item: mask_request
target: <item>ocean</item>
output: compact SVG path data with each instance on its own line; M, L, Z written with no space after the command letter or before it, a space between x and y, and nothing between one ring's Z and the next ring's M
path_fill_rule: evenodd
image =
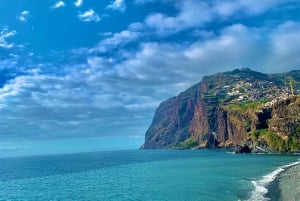
M93 201L97 200L102 201L201 201L269 200L267 197L268 185L287 165L299 162L299 156L291 155L267 154L234 154L224 150L186 150L182 151L170 150L128 150L126 151L111 151L87 153L56 155L7 158L0 159L0 201L53 201Z

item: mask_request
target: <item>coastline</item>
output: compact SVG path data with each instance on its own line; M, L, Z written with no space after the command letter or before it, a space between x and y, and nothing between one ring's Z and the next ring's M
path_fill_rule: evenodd
M273 181L268 184L267 187L268 191L265 196L271 200L272 201L294 200L300 200L300 163L299 161L292 164L287 165L282 167L283 171L282 171L275 177Z
M281 196L281 191L279 185L279 181L280 183L279 179L282 173L283 175L283 173L282 171L274 180L267 185L267 187L268 191L265 196L266 197L272 201L279 201ZM288 170L290 168L287 168L284 172Z

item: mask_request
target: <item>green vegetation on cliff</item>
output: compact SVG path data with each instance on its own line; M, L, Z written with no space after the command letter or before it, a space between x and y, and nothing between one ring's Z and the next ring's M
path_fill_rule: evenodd
M282 152L295 152L300 150L300 127L298 127L296 131L287 136L281 136L275 133L271 132L267 129L255 130L251 132L251 138L256 142L263 140L265 140L269 146L271 151Z
M259 130L255 130L251 132L251 136L253 140L257 142L258 141L265 140L269 146L272 151L281 152L285 152L290 150L289 146L288 148L287 140L284 139L275 133L270 132L268 129L263 129Z
M298 126L296 130L288 137L288 141L287 142L289 149L289 151L299 151L300 149L300 126Z
M182 142L177 145L173 146L171 146L171 148L176 149L188 149L195 148L199 146L199 144L196 138L192 137L190 138L189 138Z

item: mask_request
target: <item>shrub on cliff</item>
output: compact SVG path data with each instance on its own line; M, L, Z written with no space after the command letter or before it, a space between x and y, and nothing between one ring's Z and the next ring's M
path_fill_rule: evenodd
M293 151L298 151L299 153L300 149L300 125L298 125L295 131L293 133L292 132L288 138L288 146L290 151L295 152Z

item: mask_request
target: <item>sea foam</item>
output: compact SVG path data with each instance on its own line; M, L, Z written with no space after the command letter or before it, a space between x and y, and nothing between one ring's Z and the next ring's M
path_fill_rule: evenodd
M247 201L258 201L256 200L262 201L266 201L271 200L265 196L268 192L267 186L282 172L287 168L300 164L300 159L299 161L282 166L278 168L272 172L262 177L263 178L257 181L252 181L250 182L254 185L254 189L249 200Z

